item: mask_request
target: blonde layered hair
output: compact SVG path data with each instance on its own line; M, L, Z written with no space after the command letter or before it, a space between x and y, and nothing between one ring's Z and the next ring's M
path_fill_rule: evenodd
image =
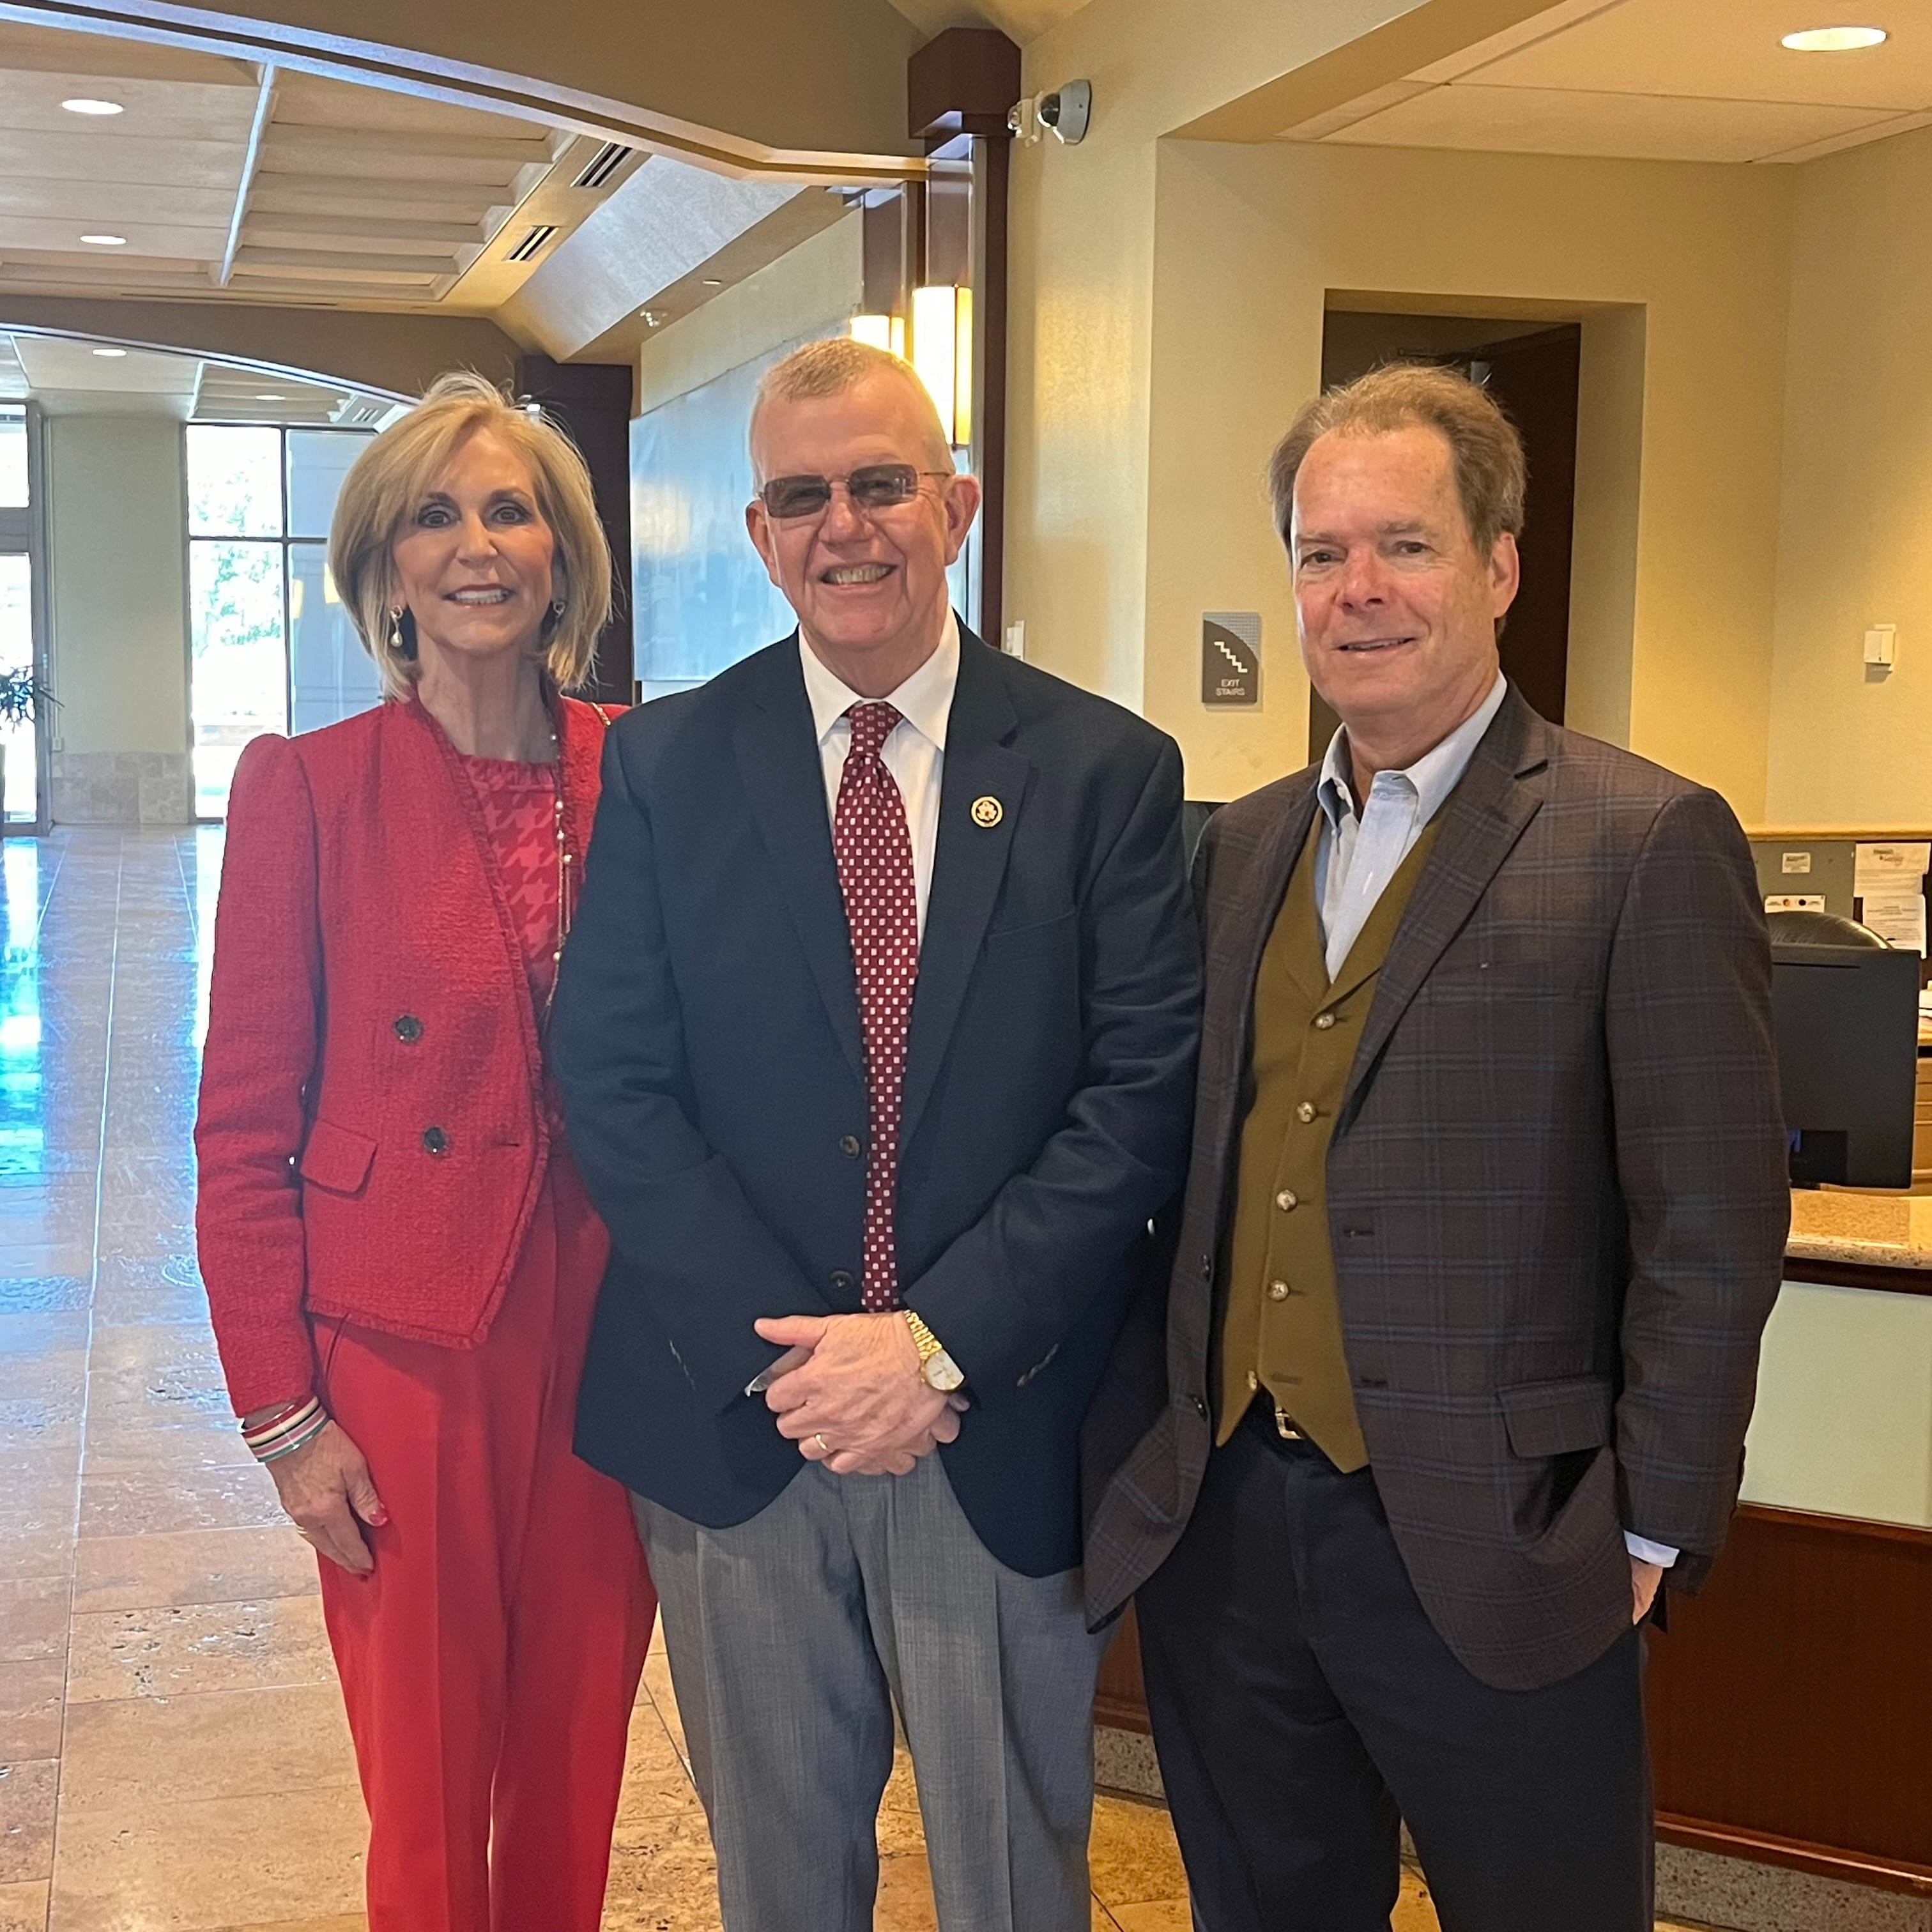
M337 503L327 548L329 574L366 649L379 668L386 696L407 694L418 667L391 644L392 598L395 593L392 549L460 442L474 431L485 429L519 452L530 468L538 508L556 542L554 571L566 607L544 637L542 661L560 688L574 688L592 675L597 638L609 616L612 562L584 460L565 434L542 416L518 406L482 375L460 370L438 377L416 406L371 441L346 472Z

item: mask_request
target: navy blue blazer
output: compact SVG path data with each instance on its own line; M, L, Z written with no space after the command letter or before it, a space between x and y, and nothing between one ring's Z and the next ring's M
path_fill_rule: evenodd
M756 1515L804 1466L761 1400L743 1391L779 1352L753 1332L756 1317L859 1310L867 1105L856 988L814 730L794 636L690 691L629 711L610 730L586 888L566 952L554 1016L554 1048L573 1150L614 1242L579 1396L576 1447L586 1461L686 1519L722 1528ZM1079 1426L1129 1303L1159 1270L1148 1223L1180 1185L1189 1140L1202 986L1180 834L1182 762L1173 740L1122 708L992 650L965 632L945 753L935 862L909 1034L896 1222L901 1290L964 1370L973 1406L942 1456L958 1499L988 1550L1011 1569L1044 1576L1080 1562ZM998 823L978 823L973 805L997 799Z

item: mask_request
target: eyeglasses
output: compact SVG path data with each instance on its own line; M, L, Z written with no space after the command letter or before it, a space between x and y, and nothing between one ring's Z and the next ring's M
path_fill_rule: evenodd
M771 478L757 493L768 515L778 520L794 520L820 514L830 506L835 484L843 484L854 509L870 513L904 505L917 496L922 478L949 476L950 472L921 472L911 464L893 464L862 466L843 477L831 478L819 475L799 475Z

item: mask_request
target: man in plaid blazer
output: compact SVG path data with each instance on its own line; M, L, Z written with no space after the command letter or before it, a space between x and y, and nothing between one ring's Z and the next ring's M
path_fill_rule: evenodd
M1388 1932L1406 1820L1448 1932L1648 1932L1652 1814L1640 1692L1641 1631L1660 1584L1694 1591L1720 1550L1738 1490L1760 1334L1778 1289L1789 1202L1771 1022L1768 952L1748 846L1722 799L1634 756L1544 722L1500 675L1496 638L1516 586L1525 479L1520 440L1486 394L1446 370L1394 368L1311 404L1278 451L1271 476L1310 679L1343 721L1325 760L1224 808L1210 821L1196 870L1208 981L1193 1149L1166 1325L1130 1326L1088 1426L1089 1470L1100 1471L1085 1567L1090 1616L1105 1617L1136 1590L1149 1709L1201 1932Z

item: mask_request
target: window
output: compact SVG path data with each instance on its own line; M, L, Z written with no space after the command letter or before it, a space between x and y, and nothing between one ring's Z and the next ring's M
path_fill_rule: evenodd
M187 433L194 772L198 817L224 817L234 767L243 746L256 735L310 730L368 708L380 700L380 680L325 568L326 540L344 475L373 431L192 424Z
M25 508L28 502L28 444L24 406L0 404L0 510Z
M0 672L14 673L32 668L34 659L28 505L29 484L28 428L24 405L0 404ZM16 825L32 825L38 814L38 760L34 728L31 723L0 728L0 820Z

